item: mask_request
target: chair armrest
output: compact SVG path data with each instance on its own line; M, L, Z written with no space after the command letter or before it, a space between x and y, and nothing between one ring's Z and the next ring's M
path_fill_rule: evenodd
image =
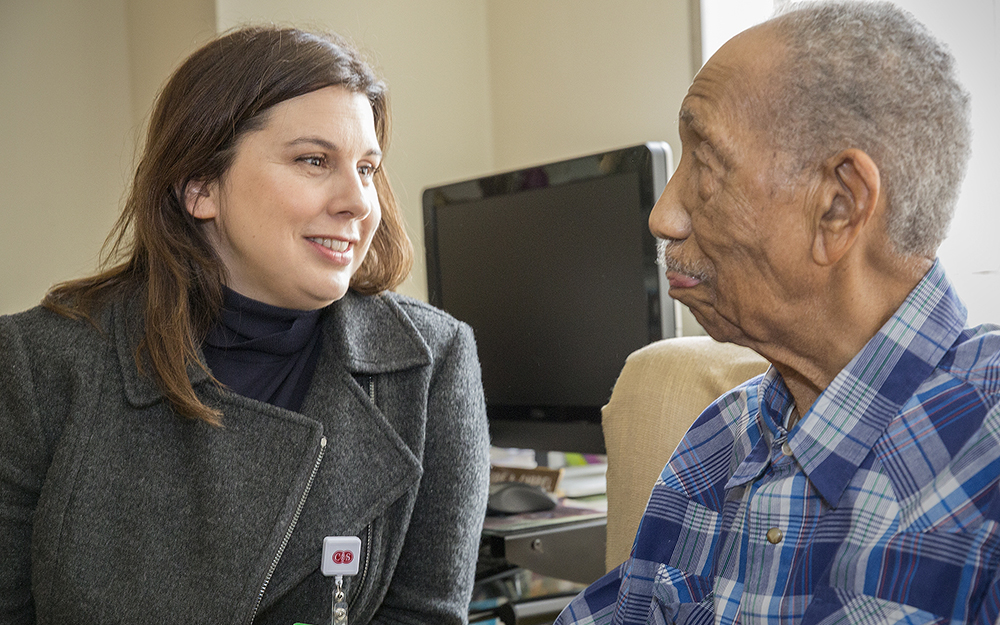
M607 488L608 501L606 566L609 571L627 559L652 487L670 456L691 424L710 403L730 389L767 370L768 362L748 348L716 342L708 336L665 339L651 344L630 355L617 381L608 404L602 408L602 424L608 457Z

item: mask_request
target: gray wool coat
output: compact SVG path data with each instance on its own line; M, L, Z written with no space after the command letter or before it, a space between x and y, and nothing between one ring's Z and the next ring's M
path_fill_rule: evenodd
M332 580L320 574L322 539L331 534L362 538L361 572L347 581L351 623L465 623L488 485L488 438L479 367L471 329L434 308L395 294L364 296L351 292L324 312L322 354L300 414L217 389L198 369L190 372L198 396L224 413L222 429L175 415L153 382L139 373L134 354L141 323L134 301L117 302L100 319L105 332L38 308L0 320L0 623L88 624L93 623L329 623Z

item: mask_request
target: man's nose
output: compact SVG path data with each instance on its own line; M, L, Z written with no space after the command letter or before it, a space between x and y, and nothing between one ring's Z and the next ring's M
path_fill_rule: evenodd
M691 224L690 215L683 205L680 194L681 181L678 176L679 172L675 172L654 206L649 217L649 228L653 235L662 239L685 240L691 233Z

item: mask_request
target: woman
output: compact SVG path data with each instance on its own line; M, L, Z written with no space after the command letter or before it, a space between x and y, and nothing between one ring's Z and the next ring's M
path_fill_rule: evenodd
M359 573L345 581L350 623L456 623L465 622L488 480L488 444L478 364L469 327L424 304L387 292L407 275L412 254L381 160L390 131L384 86L352 49L337 37L262 26L233 32L206 45L177 69L159 97L129 199L110 239L117 262L96 276L57 285L39 308L0 319L0 602L3 623L283 623L329 621L332 582L319 571L324 536L357 536L362 540Z

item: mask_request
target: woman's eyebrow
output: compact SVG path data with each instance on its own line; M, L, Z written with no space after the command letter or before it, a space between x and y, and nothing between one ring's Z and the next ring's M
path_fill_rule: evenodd
M292 140L287 143L288 146L294 146L304 144L311 144L316 145L328 151L339 151L339 148L331 142L322 138L314 136L303 136Z
M339 146L323 138L315 136L304 136L291 140L286 144L290 147L303 144L309 144L318 146L330 152L339 152ZM382 157L382 151L376 148L372 148L366 152L365 156L371 156Z

